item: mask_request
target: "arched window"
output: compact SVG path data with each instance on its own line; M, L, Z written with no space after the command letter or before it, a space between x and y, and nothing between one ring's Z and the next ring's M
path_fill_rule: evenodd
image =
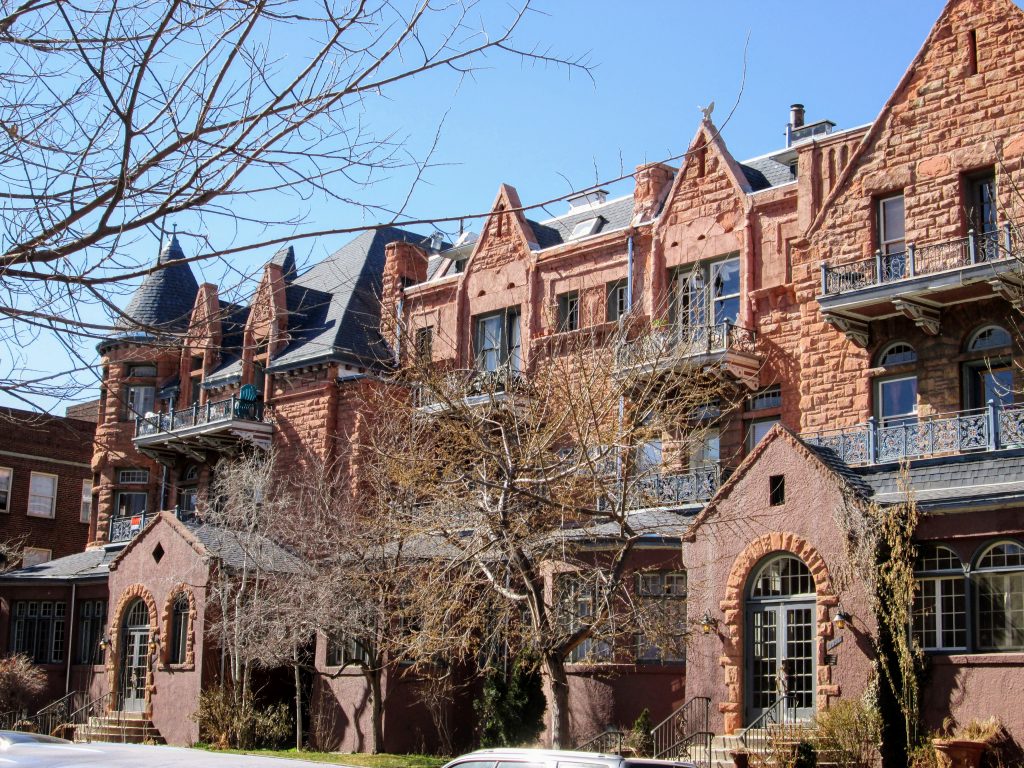
M1001 326L995 325L987 325L974 332L969 338L966 348L968 352L982 351L1009 346L1011 342L1011 338L1009 332Z
M169 633L170 644L168 660L169 664L180 665L186 663L186 652L189 627L190 601L185 592L179 592L175 598L171 611Z
M975 610L977 622L977 645L979 649L1003 651L1024 649L1024 546L1015 541L1000 541L986 547L978 558L975 570Z
M910 344L900 341L896 341L891 343L884 347L878 355L877 364L880 367L887 367L917 362L918 357L916 351Z
M958 650L965 649L967 640L966 619L966 583L962 561L953 550L944 545L928 544L919 546L919 553L915 566L916 588L912 613L912 634L922 649L931 651Z
M797 557L790 555L782 555L773 558L762 566L752 581L750 594L751 598L767 599L800 595L814 595L816 591L812 575L805 564Z
M1012 404L1014 388L1012 359L1008 356L992 357L989 353L994 350L1003 350L1011 344L1010 333L1003 327L996 325L987 325L971 334L965 346L967 354L978 354L977 359L965 362L963 368L964 407L970 409L981 408L992 402L998 406Z
M123 622L123 626L130 629L139 628L144 628L149 626L149 614L148 609L145 603L142 599L136 599L130 606L125 615Z

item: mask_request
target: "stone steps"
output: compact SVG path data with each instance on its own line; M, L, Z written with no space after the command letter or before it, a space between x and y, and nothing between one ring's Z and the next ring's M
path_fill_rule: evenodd
M75 741L89 741L140 744L144 743L165 744L165 740L150 720L139 713L116 713L112 715L91 717L86 724L77 726L75 734Z

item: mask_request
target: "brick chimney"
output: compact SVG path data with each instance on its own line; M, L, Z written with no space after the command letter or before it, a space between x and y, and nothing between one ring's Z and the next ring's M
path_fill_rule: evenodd
M634 174L635 182L633 214L632 221L634 225L651 219L657 212L664 201L670 187L674 174L674 169L664 163L653 163L638 166Z
M401 241L394 241L385 246L385 265L382 278L380 327L381 334L393 351L398 351L398 338L396 322L400 298L405 287L424 281L426 277L428 257L427 253L412 243Z

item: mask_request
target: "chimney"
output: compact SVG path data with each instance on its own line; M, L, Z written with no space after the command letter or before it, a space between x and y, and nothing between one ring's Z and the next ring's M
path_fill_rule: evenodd
M594 189L576 194L567 198L571 212L604 204L606 202L608 193L606 189Z
M803 104L797 103L791 105L790 110L790 128L799 128L804 126L805 118L805 109Z

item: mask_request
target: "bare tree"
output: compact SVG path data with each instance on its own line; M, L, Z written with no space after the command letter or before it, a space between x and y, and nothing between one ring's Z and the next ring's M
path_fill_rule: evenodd
M3 239L0 243L0 333L9 353L0 388L14 395L68 395L67 379L35 372L18 352L40 333L57 332L79 369L88 365L77 344L132 323L119 311L116 298L127 282L153 270L147 244L168 220L181 221L204 246L197 259L229 255L287 239L303 221L300 207L313 196L347 207L382 225L402 217L406 201L386 206L369 203L366 189L380 178L405 170L410 191L432 160L433 148L416 157L408 150L405 136L373 128L380 109L409 79L454 72L458 78L474 72L488 53L505 53L529 61L587 71L586 63L517 44L513 35L530 9L529 0L514 7L487 7L473 0L437 4L424 0L396 3L385 0L210 0L131 0L85 4L3 0L0 4L0 129L0 163Z
M442 371L423 361L412 361L382 394L371 442L372 458L365 470L379 516L392 518L392 526L430 562L406 594L422 624L415 636L417 656L465 657L495 642L539 657L548 680L552 743L563 748L569 744L567 661L611 659L618 640L640 636L664 645L685 643L686 629L663 603L655 606L635 594L631 556L645 535L678 535L686 526L685 519L662 508L669 484L705 482L707 467L683 467L694 449L736 400L739 391L718 373L687 363L693 348L709 342L699 334L719 332L710 327L683 339L640 323L626 322L615 331L582 332L536 358L530 368L520 373L515 359L494 370ZM662 461L654 461L647 450L657 437L668 446Z

